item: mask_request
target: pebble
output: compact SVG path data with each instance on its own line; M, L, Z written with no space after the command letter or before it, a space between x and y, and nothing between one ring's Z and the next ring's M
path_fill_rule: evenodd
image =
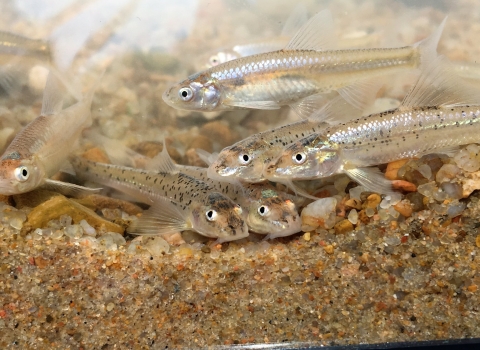
M381 199L380 195L376 194L372 194L368 196L366 201L365 204L364 202L362 207L365 208L370 208L375 209L380 204L381 200Z
M107 304L106 309L109 313L111 311L113 310L115 306L114 304L110 302L110 303Z
M230 127L226 123L219 121L213 121L203 125L199 130L200 134L210 139L210 140L214 140L219 143L222 148L231 145L234 141L235 138Z
M75 239L77 239L83 236L84 231L80 225L70 225L65 228L65 235L68 237Z
M358 221L358 213L356 209L351 209L349 213L347 219L354 225L356 225Z
M335 209L337 202L336 198L330 197L322 198L309 204L303 209L301 214L302 222L302 231L306 232L314 230L319 227L328 228L332 228L335 224Z
M439 183L447 182L457 177L457 175L460 171L460 170L456 165L452 164L444 164L439 170L436 175L436 182Z
M84 152L81 156L86 159L94 162L105 163L109 164L110 163L110 159L109 158L105 152L99 148L95 147L88 150Z
M350 198L353 199L360 200L360 196L362 192L365 192L365 188L362 186L356 186L358 187L351 188L349 191Z
M345 234L353 230L354 229L353 225L349 220L345 219L335 224L334 229L336 234Z
M413 211L413 205L407 200L403 200L398 203L394 205L393 206L394 209L399 213L405 217L409 217L412 215Z
M189 149L201 149L206 151L210 153L213 152L213 145L211 139L203 135L196 135L188 146Z
M386 170L385 174L385 178L386 178L390 180L397 180L399 179L398 174L399 169L405 165L409 160L407 159L400 159L402 160L395 161L388 164Z
M461 150L456 154L453 158L457 165L462 169L469 172L474 172L480 170L480 160L479 158L480 148L478 145L472 144Z
M417 189L416 185L410 182L403 180L394 180L393 179L392 184L393 189L408 192L413 192L417 190Z
M168 253L170 249L170 246L166 240L161 237L156 237L153 239L148 241L144 246L145 250L146 248L152 256L161 256L165 253Z
M79 224L85 233L87 235L95 237L97 233L95 229L85 220L81 220L79 223Z
M362 203L360 199L357 199L351 198L345 201L345 205L351 208L353 208L359 210L362 208Z
M85 220L98 231L109 231L123 233L124 229L120 226L104 219L91 210L61 195L54 197L34 208L28 215L28 219L26 225L31 229L47 227L48 222L56 219L63 215L69 215L74 223L78 223L83 220Z
M475 242L477 247L480 248L480 234L476 236L476 238Z
M113 210L118 209L125 212L129 215L136 215L144 211L137 205L124 200L118 199L96 194L92 194L78 199L77 198L71 199L78 203L89 208L93 210L111 209Z

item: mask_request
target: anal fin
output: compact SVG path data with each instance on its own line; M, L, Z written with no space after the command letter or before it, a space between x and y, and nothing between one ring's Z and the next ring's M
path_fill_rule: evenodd
M390 194L395 193L392 187L392 183L390 180L386 179L383 173L381 173L379 169L375 167L376 168L362 168L344 169L344 171L348 176L361 185L365 187L366 190L381 194Z
M40 186L43 188L57 192L58 192L66 196L70 196L72 197L79 198L93 194L97 194L102 188L89 188L82 186L64 182L48 179L47 179L44 185Z

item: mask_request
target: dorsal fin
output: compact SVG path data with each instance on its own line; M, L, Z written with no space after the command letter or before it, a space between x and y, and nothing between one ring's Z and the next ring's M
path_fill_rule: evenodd
M64 89L63 84L59 80L51 71L47 78L47 79L44 91L43 98L41 114L42 116L53 115L58 113L63 109Z
M195 150L200 159L204 162L209 166L210 165L215 161L218 156L218 153L209 153L209 152L202 149L197 149Z
M480 100L480 91L472 85L455 75L453 68L447 58L443 56L438 56L433 62L422 71L417 81L402 103L400 109L416 107L439 106L473 104L479 104Z
M292 38L285 48L285 50L321 50L332 49L334 46L333 21L331 13L329 10L324 10L318 13L302 26L296 34Z
M297 4L294 8L292 12L287 19L284 25L280 35L284 37L291 37L307 22L308 18L307 10L304 4Z
M149 161L146 167L147 170L154 170L167 173L175 173L180 172L176 165L173 161L169 154L166 146L165 137L164 137L162 142L163 144L163 150L159 153Z

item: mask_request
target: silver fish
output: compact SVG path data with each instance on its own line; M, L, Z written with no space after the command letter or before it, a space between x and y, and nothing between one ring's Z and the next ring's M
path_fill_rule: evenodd
M404 100L400 108L367 116L350 122L330 126L295 143L286 148L281 156L270 164L265 171L265 176L270 179L280 181L296 179L309 179L326 177L339 173L345 173L369 190L381 193L391 193L391 182L385 179L378 169L368 167L404 158L418 157L430 153L449 153L461 145L477 142L480 129L480 91L454 75L451 67L444 57L440 56L422 74L411 91Z
M39 63L37 62L50 63L52 60L52 55L50 45L47 41L32 39L8 32L0 31L0 65L9 64L16 61L20 62Z
M63 110L63 94L61 85L55 76L50 73L45 89L41 115L34 120L19 132L0 158L0 194L10 195L28 192L40 186L47 186L52 189L65 193L88 191L86 188L49 179L64 166L69 155L75 147L83 130L92 125L91 106L96 85L87 94L83 100Z
M248 228L244 220L241 207L220 193L214 191L212 187L205 183L182 173L170 173L158 171L153 171L93 162L80 157L73 157L71 161L77 174L81 177L119 190L147 204L151 204L151 208L130 228L129 232L148 235L169 233L192 229L207 237L217 238L219 242L237 240L248 236Z
M277 109L288 104L303 118L319 107L318 95L336 90L350 103L358 109L364 109L361 103L364 99L358 93L357 88L377 77L417 68L432 61L436 56L436 47L444 25L445 19L437 31L429 38L415 45L400 48L376 49L327 50L332 46L332 21L329 11L322 11L305 24L293 38L284 50L250 56L233 60L193 75L167 89L163 96L164 101L173 108L204 111L227 110L251 108L260 109Z

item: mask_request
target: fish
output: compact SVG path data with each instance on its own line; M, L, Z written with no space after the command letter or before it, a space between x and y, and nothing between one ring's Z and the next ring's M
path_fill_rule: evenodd
M234 202L239 204L246 213L245 218L249 231L267 235L266 239L288 236L301 231L301 219L298 212L298 198L278 190L270 184L250 184L234 185L223 182L211 180L207 175L207 168L175 164L171 158L166 147L152 159L139 154L127 147L121 142L109 139L95 132L90 132L86 135L91 141L102 146L110 159L117 164L128 164L151 171L160 171L173 174L179 172L197 179L209 185L216 191L228 197ZM208 164L210 155L207 151L199 156ZM164 139L163 145L167 144Z
M98 82L94 86L81 101L63 110L63 87L54 74L49 74L44 93L41 114L19 132L4 152L0 159L0 194L11 195L28 192L40 187L46 188L70 195L81 195L97 191L79 186L49 179L66 165L68 156L75 149L83 129L87 128L92 125L91 106L95 90Z
M365 99L358 93L369 89L358 89L380 76L384 76L418 68L434 60L437 55L436 50L446 19L430 37L414 45L397 48L357 49L333 50L332 19L329 11L324 10L308 21L291 40L283 50L244 57L227 62L190 76L186 79L167 88L163 95L164 102L177 109L200 111L219 111L241 109L277 109L288 104L300 117L305 118L320 107L318 100L322 101L321 94L336 91L351 104L361 110L365 108L362 103Z
M307 10L301 3L295 7L285 23L279 36L271 39L243 44L236 45L230 48L222 49L209 56L207 62L202 65L198 68L210 68L229 61L243 57L268 52L280 50L287 45L291 38L301 27L307 20Z
M264 167L279 156L285 147L323 128L329 123L336 123L342 120L353 119L361 115L361 111L354 108L338 95L332 99L327 108L323 108L321 113L315 113L308 118L291 124L285 125L252 135L230 146L224 148L210 164L207 173L210 179L235 183L240 180L244 182L253 183L263 182L268 180L264 175ZM368 99L374 100L380 85L371 86L365 96L369 94Z
M188 166L175 164L169 155L166 146L160 153L152 159L146 160L149 170L155 169L172 173L180 172L200 180L208 184L215 190L227 196L240 205L246 212L246 223L250 230L256 233L269 235L265 239L272 239L278 237L285 237L301 231L301 219L296 204L291 196L278 190L270 184L250 184L234 185L223 182L213 181L207 176L207 169L202 167Z
M46 68L50 74L54 74L58 80L62 82L64 87L75 98L79 101L83 98L74 83L74 79L65 71L61 71L56 67L54 53L50 41L29 38L21 35L5 31L0 31L0 85L8 94L19 89L19 75L36 65Z
M95 162L76 156L71 156L71 163L78 177L93 181L121 191L138 200L151 206L127 231L134 234L149 235L166 234L191 229L206 237L215 238L220 243L244 238L248 236L248 228L243 218L244 214L241 207L223 194L217 192L209 185L199 180L180 172L172 173L148 170Z
M414 86L405 98L399 108L369 115L352 121L329 126L286 147L282 154L265 168L265 176L272 181L285 181L321 178L340 173L344 173L370 191L385 194L393 193L392 185L375 166L404 158L420 157L432 153L440 153L451 154L457 150L459 146L480 141L478 135L480 131L480 90L473 85L455 75L454 69L445 57L439 56L419 77Z

